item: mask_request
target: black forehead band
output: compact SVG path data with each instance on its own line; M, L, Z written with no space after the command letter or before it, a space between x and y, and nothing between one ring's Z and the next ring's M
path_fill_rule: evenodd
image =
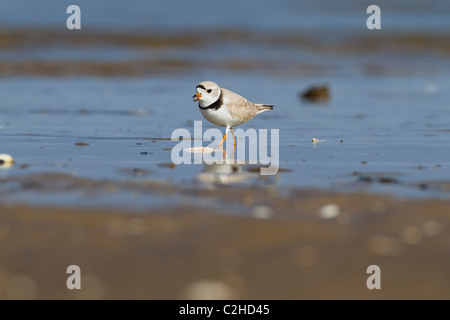
M206 90L206 89L203 85L199 84L199 86L198 84L196 88L200 88L204 90Z

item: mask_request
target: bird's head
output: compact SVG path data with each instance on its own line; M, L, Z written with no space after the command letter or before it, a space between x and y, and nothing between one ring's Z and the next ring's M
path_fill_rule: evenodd
M199 101L199 102L202 107L206 107L212 104L218 100L220 96L221 92L221 90L219 86L215 83L211 81L206 81L202 82L196 86L196 93L193 97L193 101Z

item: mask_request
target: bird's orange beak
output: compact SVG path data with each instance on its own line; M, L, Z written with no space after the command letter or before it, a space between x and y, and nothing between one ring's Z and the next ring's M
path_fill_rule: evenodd
M193 97L193 100L194 102L201 99L202 97L201 93L197 92Z

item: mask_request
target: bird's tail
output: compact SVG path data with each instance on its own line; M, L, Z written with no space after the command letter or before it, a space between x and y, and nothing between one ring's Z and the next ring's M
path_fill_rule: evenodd
M261 112L274 109L275 106L271 105L261 104L255 104L256 108Z

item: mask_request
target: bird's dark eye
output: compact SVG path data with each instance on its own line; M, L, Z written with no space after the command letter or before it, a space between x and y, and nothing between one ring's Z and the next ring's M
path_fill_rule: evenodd
M207 92L210 93L212 92L212 89L208 89Z

